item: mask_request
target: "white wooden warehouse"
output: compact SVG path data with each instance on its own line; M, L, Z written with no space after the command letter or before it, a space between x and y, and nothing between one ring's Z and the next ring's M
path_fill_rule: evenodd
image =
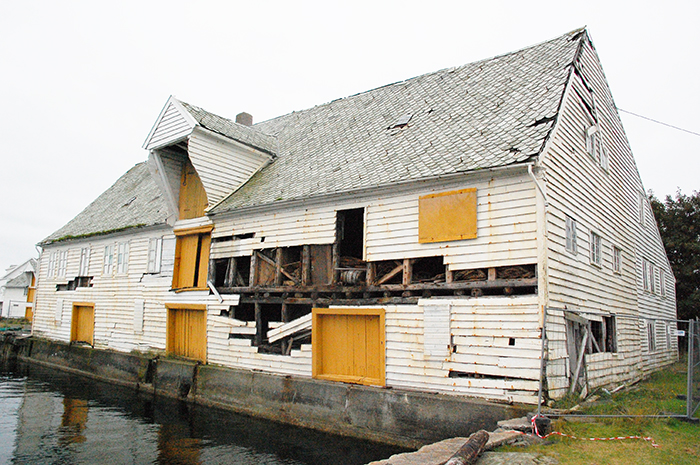
M146 139L149 161L135 166L76 218L43 241L33 331L38 336L114 350L165 353L219 365L295 376L530 403L536 402L540 384L544 323L546 339L544 389L549 398L635 379L677 359L675 281L600 62L587 32L582 29L534 46L483 61L427 74L253 125L249 114L231 121L170 97Z

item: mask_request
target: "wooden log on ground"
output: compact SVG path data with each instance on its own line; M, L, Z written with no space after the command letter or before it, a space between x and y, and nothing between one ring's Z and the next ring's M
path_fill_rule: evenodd
M489 438L489 433L483 430L480 430L472 435L469 439L444 465L471 465L475 464L482 452Z

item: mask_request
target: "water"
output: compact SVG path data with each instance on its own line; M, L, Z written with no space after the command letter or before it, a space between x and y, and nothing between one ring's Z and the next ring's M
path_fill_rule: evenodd
M129 389L30 364L19 364L11 369L0 367L0 464L204 464L281 465L362 464L388 457L403 450L394 447L330 435L240 415L229 412L141 394Z

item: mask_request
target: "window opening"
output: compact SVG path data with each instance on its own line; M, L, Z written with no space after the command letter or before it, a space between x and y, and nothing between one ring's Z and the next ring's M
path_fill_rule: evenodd
M337 228L339 251L341 257L350 257L362 260L364 251L364 208L356 208L358 209L341 210L337 212Z
M646 325L647 326L648 348L648 352L652 352L656 351L656 344L655 325L655 321L648 321Z
M566 224L565 226L566 230L566 250L574 254L578 253L577 252L577 224L575 220L567 215L565 220Z
M614 316L604 316L601 321L591 321L591 333L592 337L591 344L592 353L602 353L600 352L614 353L617 351L616 340L616 324Z
M601 265L601 243L602 241L601 236L596 233L591 231L590 236L590 260L592 264L599 266Z
M622 261L622 252L620 248L615 246L614 245L612 249L613 253L613 271L617 273L621 273Z

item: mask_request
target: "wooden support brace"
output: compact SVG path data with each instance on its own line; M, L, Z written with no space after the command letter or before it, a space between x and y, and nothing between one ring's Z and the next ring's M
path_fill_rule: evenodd
M263 325L261 304L259 302L255 302L254 306L255 310L255 321L256 325L255 342L255 346L261 346L263 339Z
M450 283L454 282L454 272L446 268L445 275L446 283Z
M224 282L224 287L233 287L236 283L235 277L237 273L236 270L236 259L237 258L233 257L228 260Z
M377 285L379 285L383 284L388 281L396 275L401 272L403 272L404 264L401 262L396 262L399 264L395 268L380 279L377 281Z

